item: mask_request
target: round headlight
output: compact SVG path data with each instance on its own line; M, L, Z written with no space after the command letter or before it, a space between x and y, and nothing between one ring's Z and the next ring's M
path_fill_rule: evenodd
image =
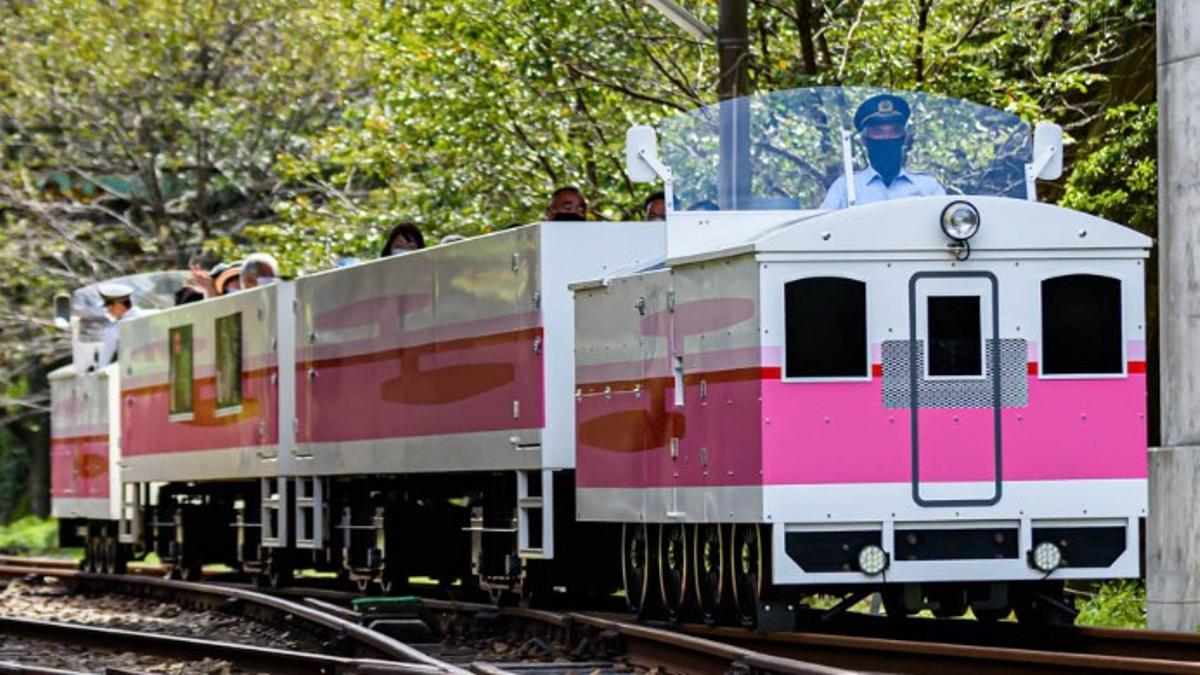
M1047 541L1039 544L1033 549L1031 561L1034 567L1040 571L1048 573L1060 567L1062 563L1062 553L1060 549L1056 544Z
M879 545L869 544L862 547L858 554L857 560L860 570L866 574L872 576L879 574L885 570L888 564L888 555Z
M965 241L976 234L980 225L980 215L977 209L969 203L964 201L954 201L945 207L941 215L941 226L944 232L948 237L957 241Z

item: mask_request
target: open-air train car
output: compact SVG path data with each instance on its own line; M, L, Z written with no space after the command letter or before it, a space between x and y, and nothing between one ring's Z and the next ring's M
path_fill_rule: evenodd
M935 178L947 194L820 209L835 180L867 162L848 132L855 107L876 90L812 89L762 95L697 111L661 124L662 159L652 130L630 132L630 175L665 181L667 223L543 222L121 321L119 363L95 374L76 367L54 376L56 509L87 542L88 565L118 570L126 558L154 551L185 577L222 562L277 585L301 567L333 571L361 589L392 592L416 575L536 601L553 587L579 597L623 590L633 610L789 626L801 595L832 590L853 598L881 589L888 611L1001 616L1014 606L1024 617L1046 619L1063 608L1063 580L1137 576L1140 555L1138 526L1146 507L1144 264L1150 240L1124 227L1033 200L1034 178L1054 174L1059 137L998 110L912 93L905 170ZM744 153L722 131L747 118ZM103 411L79 386L109 391ZM109 456L76 444L107 437Z

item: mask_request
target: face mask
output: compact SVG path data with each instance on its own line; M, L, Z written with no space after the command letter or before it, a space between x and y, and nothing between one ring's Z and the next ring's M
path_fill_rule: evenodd
M870 164L880 175L886 185L890 186L900 171L903 163L904 138L881 140L867 140L865 144Z
M276 283L277 279L276 277L268 276L261 276L257 278L257 282L258 286L267 286Z
M555 214L553 220L559 222L571 221L572 222L581 221L585 220L584 216L580 214L572 212L560 212Z

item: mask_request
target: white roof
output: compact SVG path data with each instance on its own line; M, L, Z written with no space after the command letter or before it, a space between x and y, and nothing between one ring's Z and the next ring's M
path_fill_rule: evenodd
M973 257L1005 256L1018 251L1025 255L1038 251L1050 252L1107 250L1115 254L1145 256L1153 240L1137 231L1088 214L1048 204L1008 198L947 196L913 198L874 203L837 211L797 214L800 218L752 234L742 241L669 259L668 264L672 265L753 253L832 254L839 257L868 254L895 254L902 257L934 255L947 252L948 237L940 229L940 215L950 202L967 201L979 210L981 223L978 233L969 241ZM739 214L753 219L753 212Z

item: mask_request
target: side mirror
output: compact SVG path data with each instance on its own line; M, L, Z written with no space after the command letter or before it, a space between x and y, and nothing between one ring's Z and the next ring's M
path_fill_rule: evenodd
M71 296L67 294L56 294L53 300L54 314L54 325L61 330L66 330L70 328L71 310Z
M1045 121L1041 121L1036 124L1034 132L1033 163L1037 171L1036 178L1044 180L1054 180L1062 176L1063 162L1063 130L1059 125Z
M657 136L653 127L642 125L630 127L626 135L626 172L632 182L641 183L654 182L661 178L665 178L665 168L658 159Z

